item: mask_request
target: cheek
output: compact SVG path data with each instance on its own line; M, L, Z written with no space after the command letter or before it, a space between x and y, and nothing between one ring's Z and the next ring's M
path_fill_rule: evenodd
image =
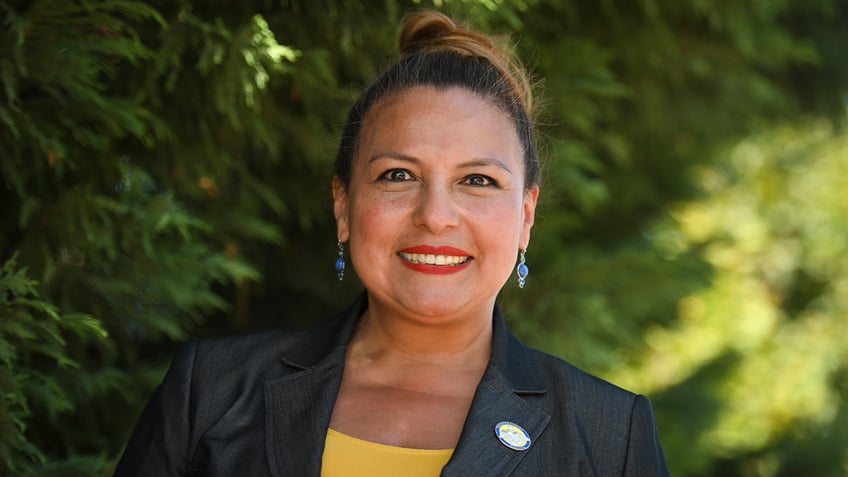
M359 239L357 244L370 249L372 245L382 248L387 244L383 243L399 229L399 221L402 214L402 208L400 204L396 204L375 198L366 198L355 203L352 213L351 234Z
M477 224L478 227L487 227L495 230L498 232L492 232L496 239L503 241L514 240L512 237L520 232L523 221L523 212L522 203L511 198L504 197L498 200L476 201L469 203L466 209L470 220Z
M385 229L386 216L381 211L374 208L365 209L361 216L361 220L358 226L358 234L362 239L363 243L367 244L378 238Z

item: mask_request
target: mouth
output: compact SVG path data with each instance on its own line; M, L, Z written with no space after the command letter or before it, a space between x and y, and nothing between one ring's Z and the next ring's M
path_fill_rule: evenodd
M402 261L402 263L413 270L430 274L449 274L461 271L474 259L470 254L460 249L448 246L443 246L435 247L427 245L422 245L404 249L397 254Z
M398 255L404 260L414 264L444 266L457 266L467 262L471 257L466 255L464 256L433 254L412 253L400 252Z

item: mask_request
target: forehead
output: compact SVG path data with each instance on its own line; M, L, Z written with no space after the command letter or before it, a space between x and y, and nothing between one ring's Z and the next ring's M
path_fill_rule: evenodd
M375 104L365 117L360 138L360 146L357 156L389 152L381 149L419 149L423 152L446 153L451 152L497 157L521 161L521 145L511 118L490 101L475 93L460 87L441 89L421 85L388 97Z

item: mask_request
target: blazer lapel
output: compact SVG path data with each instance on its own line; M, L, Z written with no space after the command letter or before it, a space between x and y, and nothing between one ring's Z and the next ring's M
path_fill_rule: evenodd
M491 475L504 476L509 475L519 463L529 452L533 452L533 445L541 436L552 418L547 414L536 410L517 394L497 368L489 367L480 383L467 418L458 444L452 457L443 470L442 476L451 477L474 475ZM531 440L531 446L526 450L520 451L514 450L501 443L495 432L496 424L505 421L517 424L527 431Z
M535 443L543 438L543 434L551 419L550 415L537 407L531 397L546 394L546 387L529 349L507 330L500 309L496 306L493 318L493 344L491 360L478 387L454 454L443 470L442 475L448 477L475 475L510 475L525 456L533 452ZM529 435L532 444L525 450L513 450L501 442L496 435L496 425L504 420L521 426Z
M342 377L344 349L340 349L338 357L298 373L267 382L265 388L266 412L266 448L272 475L281 477L292 476L310 476L319 477L326 433Z
M350 307L325 327L306 332L304 337L281 357L282 365L288 369L285 375L265 382L265 420L266 450L272 475L277 477L302 476L319 477L327 429L343 375L345 350L358 318L367 306L367 300L364 292Z

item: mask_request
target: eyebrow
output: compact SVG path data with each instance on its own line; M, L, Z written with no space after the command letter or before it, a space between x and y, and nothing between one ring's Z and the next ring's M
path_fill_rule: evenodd
M512 170L502 161L495 158L483 157L481 158L477 158L464 162L459 165L460 168L467 168L485 166L494 166L504 170L512 175ZM399 153L391 152L387 152L383 153L379 153L371 157L367 162L370 164L384 158L388 158L408 162L415 164L420 164L421 162L418 158Z

